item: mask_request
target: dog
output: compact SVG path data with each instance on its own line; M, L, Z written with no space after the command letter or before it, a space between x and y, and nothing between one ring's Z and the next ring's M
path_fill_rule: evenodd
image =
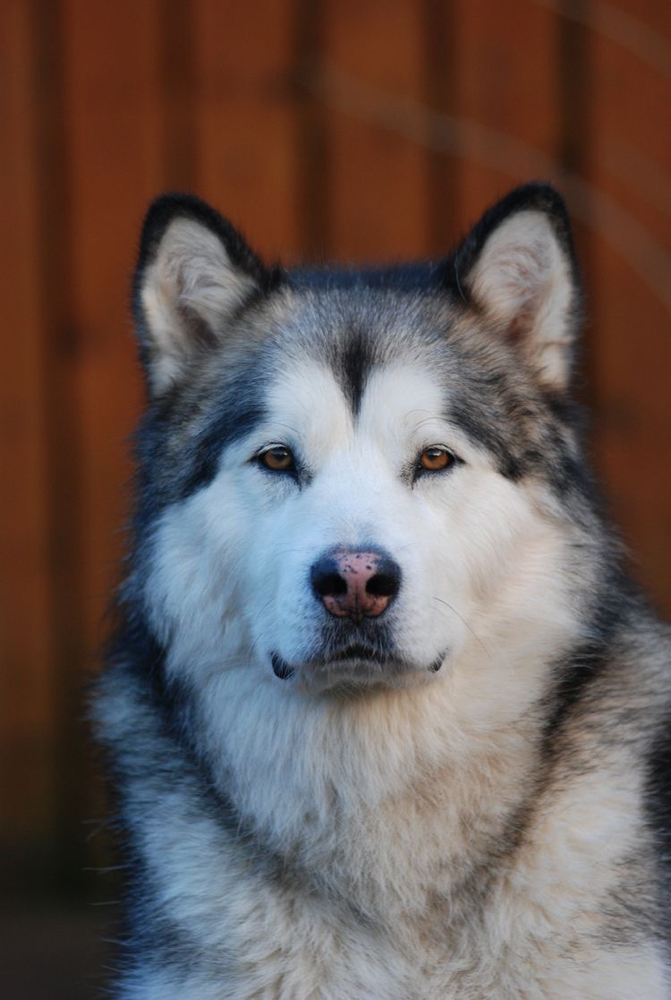
M109 757L128 872L127 929L114 996L128 1000L656 1000L671 997L670 856L671 675L669 635L627 576L622 546L607 521L583 452L583 416L571 397L582 299L569 222L561 196L549 185L534 182L516 189L487 212L453 253L436 263L378 268L267 268L228 221L192 195L165 195L149 207L134 282L134 312L149 400L137 434L137 496L127 573L116 598L118 625L93 704L98 736Z

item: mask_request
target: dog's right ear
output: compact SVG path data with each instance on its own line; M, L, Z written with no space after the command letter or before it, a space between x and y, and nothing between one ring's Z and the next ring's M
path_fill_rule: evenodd
M189 195L169 194L159 198L150 206L143 227L139 258L135 274L133 304L142 361L146 372L151 396L158 397L178 381L193 357L223 342L232 317L251 298L270 286L272 276L234 228L216 212L198 198Z

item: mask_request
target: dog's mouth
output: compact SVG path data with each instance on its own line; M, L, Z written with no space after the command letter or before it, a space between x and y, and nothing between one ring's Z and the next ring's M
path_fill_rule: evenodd
M443 651L434 661L427 665L421 665L409 661L405 658L382 652L364 644L351 644L345 647L331 651L327 655L309 660L300 664L291 664L275 652L271 653L271 663L274 674L281 680L288 680L299 670L311 674L319 674L336 676L347 676L364 681L381 680L389 673L396 674L425 671L436 673L440 670L447 656L447 650Z

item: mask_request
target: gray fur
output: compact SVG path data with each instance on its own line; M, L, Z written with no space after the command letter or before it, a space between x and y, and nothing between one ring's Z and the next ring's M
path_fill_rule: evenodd
M136 315L151 396L138 436L138 501L129 572L120 592L118 627L94 705L99 737L110 753L132 878L128 898L130 930L115 991L122 1000L261 998L288 1000L518 1000L662 1000L669 997L668 805L669 636L623 573L620 542L605 521L584 455L570 385L580 295L568 224L559 196L543 185L528 185L490 210L454 255L440 264L378 271L268 272L225 221L197 200L172 195L149 210L137 275ZM331 618L310 589L310 567L336 544L389 552L402 571L402 588L383 614L356 622ZM264 450L278 444L294 453L292 467L279 473L263 465ZM445 447L451 458L445 472L427 471L420 458L429 446ZM278 656L290 669L273 674Z

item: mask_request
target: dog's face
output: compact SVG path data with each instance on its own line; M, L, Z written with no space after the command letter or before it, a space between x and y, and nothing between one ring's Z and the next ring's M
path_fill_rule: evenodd
M304 690L425 682L442 674L467 646L504 642L531 620L556 629L569 599L563 521L579 529L565 500L576 459L573 435L560 414L568 380L576 295L569 238L561 208L547 189L527 188L485 218L454 258L410 282L405 271L377 283L371 277L268 274L229 226L198 203L184 199L158 202L147 224L137 283L138 320L152 398L143 440L145 516L151 523L143 597L173 671L250 669Z

